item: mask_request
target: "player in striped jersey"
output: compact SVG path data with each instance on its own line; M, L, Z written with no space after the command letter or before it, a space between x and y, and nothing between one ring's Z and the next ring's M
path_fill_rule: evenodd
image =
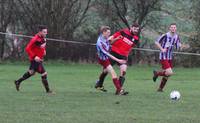
M155 82L159 76L163 76L162 77L160 84L160 85L157 91L160 92L162 92L164 87L165 86L168 79L172 74L173 76L173 72L172 67L173 69L172 62L173 52L174 46L176 49L185 48L186 46L187 45L182 45L180 39L179 35L176 32L177 28L176 23L172 23L169 28L169 32L166 33L159 37L158 40L155 41L155 45L159 48L160 51L159 56L160 62L162 66L162 70L160 71L153 71L153 81Z
M103 66L103 70L99 77L99 79L96 84L95 87L97 89L104 91L106 91L101 83L103 80L104 82L104 78L103 76L108 73L110 73L112 77L113 82L116 88L116 95L125 95L129 93L123 90L117 77L117 75L112 66L110 63L109 58L110 58L121 64L127 63L126 62L125 60L121 60L115 57L109 53L110 48L110 44L108 40L108 39L110 35L110 27L106 26L102 26L100 30L100 34L97 41L96 45L97 51L98 60L99 64Z
M139 35L140 28L139 24L135 23L133 23L130 28L125 28L121 30L116 32L111 36L109 38L110 43L112 47L111 48L110 54L119 59L122 59L126 61L128 60L128 56L132 49L134 47L140 42L138 33ZM115 60L111 59L110 58L110 62L112 66L116 64L116 62L120 69L120 75L119 77L120 85L123 87L125 81L125 77L127 68L127 64L125 63L117 63ZM106 77L107 73L105 73L101 75L102 79L102 80ZM99 80L100 85L103 85L103 82L105 81L100 81Z

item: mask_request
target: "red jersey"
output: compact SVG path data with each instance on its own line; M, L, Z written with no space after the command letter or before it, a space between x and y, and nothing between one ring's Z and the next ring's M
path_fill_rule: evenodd
M139 38L138 35L136 35L132 34L128 28L124 29L123 29L119 31L114 34L113 35L114 39L115 38L121 35L123 38L116 40L112 45L111 51L118 53L120 55L128 57L129 54L132 48L139 42Z
M43 58L46 54L46 39L42 37L40 37L37 33L30 41L26 47L25 49L29 57L29 60L32 60L30 61L34 60L34 59L37 55L40 59L44 59Z

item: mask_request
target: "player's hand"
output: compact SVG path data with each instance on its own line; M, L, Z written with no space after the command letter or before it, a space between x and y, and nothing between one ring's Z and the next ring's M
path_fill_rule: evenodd
M167 49L161 49L161 53L162 51L163 53L167 51Z
M122 35L118 35L120 36L116 37L116 40L121 39L124 37Z
M44 50L44 55L46 55L46 50Z
M41 62L43 60L37 56L33 59L37 62Z
M190 48L190 45L188 44L182 44L181 47L181 49L186 49Z
M118 62L118 63L123 64L128 63L126 62L128 61L119 59Z

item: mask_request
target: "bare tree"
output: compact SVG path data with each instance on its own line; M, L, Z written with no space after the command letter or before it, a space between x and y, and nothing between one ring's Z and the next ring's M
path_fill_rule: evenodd
M128 3L127 5L126 0L121 0L119 1L113 0L114 5L116 9L116 12L117 14L125 25L129 28L131 26L129 24L126 15L127 17L128 7Z
M189 44L190 42L191 49L190 47L190 52L199 53L200 53L200 47L199 49L200 45L200 16L199 18L200 10L200 1L198 0L193 0L192 7L190 10L190 16L193 21L194 27L193 27L195 31L190 35ZM189 64L188 66L200 66L200 63L199 62L200 58L197 56L191 56L193 57L189 57L189 59L187 59L183 62ZM186 61L188 62L185 62Z
M18 0L19 10L20 15L18 16L21 21L23 26L30 32L36 32L36 26L40 24L44 24L47 25L50 31L49 33L49 37L60 38L65 38L70 39L73 37L73 33L75 29L81 25L85 20L87 16L86 15L87 12L89 8L91 1L92 0L83 1L79 0L31 0L23 1L25 0Z
M49 38L60 39L72 40L73 39L73 35L76 29L79 27L86 21L87 17L87 13L90 7L91 1L91 0L55 0L25 0L27 1L21 0L16 1L16 2L18 10L18 16L17 16L21 23L24 29L24 30L28 32L26 34L32 35L37 32L37 26L41 24L47 25L48 29L48 36ZM70 54L70 51L66 52L66 49L70 50L74 49L70 47L69 48L68 43L52 42L47 43L49 44L47 48L48 51L47 57L51 58L55 58L58 57L58 54L63 57L67 56L67 54Z
M159 18L155 19L155 18L151 13L156 11L160 11L161 10L161 6L160 1L162 0L113 0L113 3L116 9L117 10L115 10L117 14L124 23L128 26L129 26L129 24L130 20L127 20L127 18L131 19L131 22L138 22L141 26L143 28L145 26L157 23L156 25L158 24L157 21L159 21Z
M151 24L153 28L154 27L159 25L159 20L161 19L152 12L157 12L161 10L161 0L112 0L115 7L115 11L124 24L129 28L130 27L130 23L137 22L140 26L141 24L141 29L145 27L151 27ZM141 54L140 51L134 51L132 55L131 54L130 59L132 59L132 57L136 57L133 59L136 59L136 63L140 62L141 58ZM147 40L143 40L143 44L146 44L147 42ZM138 44L137 47L140 47L140 44ZM132 62L129 63L132 64ZM141 45L143 46L145 45Z
M94 4L93 5L95 9L93 11L97 13L98 13L98 17L100 17L101 21L101 23L105 25L109 25L112 29L113 30L115 31L120 29L124 27L125 26L126 26L118 16L115 8L113 5L113 4L112 0L95 0Z
M14 19L15 14L13 13L15 12L14 8L15 4L14 5L14 0L0 0L0 32L6 32L9 25L9 24L14 23L15 20ZM3 59L4 55L6 42L6 38L5 38L6 36L1 34L0 37L0 50L1 48L0 53L0 58Z

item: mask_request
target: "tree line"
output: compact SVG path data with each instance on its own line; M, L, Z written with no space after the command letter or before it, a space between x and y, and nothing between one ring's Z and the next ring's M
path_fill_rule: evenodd
M181 22L181 20L189 24L192 28L186 26L180 31L184 32L185 28L189 28L189 32L194 32L192 33L183 34L185 40L187 40L191 45L190 52L198 53L199 51L198 44L199 34L199 28L200 24L199 20L199 9L200 2L197 0L186 1L186 0L180 1L182 0L169 1L167 2L163 0L33 0L0 0L0 32L14 33L28 35L34 35L37 31L37 26L43 24L48 26L48 37L56 39L73 40L82 42L95 43L98 35L98 28L102 25L109 25L113 32L125 27L129 27L134 21L141 25L141 29L142 43L138 45L138 47L147 48L153 48L153 39L161 33L166 32L168 23L166 18L171 18L175 21ZM66 43L49 41L47 47L47 59L58 59L78 62L80 61L91 62L95 62L95 53L96 51L94 46L81 44L81 45ZM24 48L30 38L26 38L0 34L0 60L11 59L23 60L26 56L24 52ZM156 59L147 60L153 56L156 58L156 53L145 53L137 51L134 51L130 58L130 63L137 63L143 61L148 63L153 61ZM191 59L195 60L196 57L182 59L191 61Z

